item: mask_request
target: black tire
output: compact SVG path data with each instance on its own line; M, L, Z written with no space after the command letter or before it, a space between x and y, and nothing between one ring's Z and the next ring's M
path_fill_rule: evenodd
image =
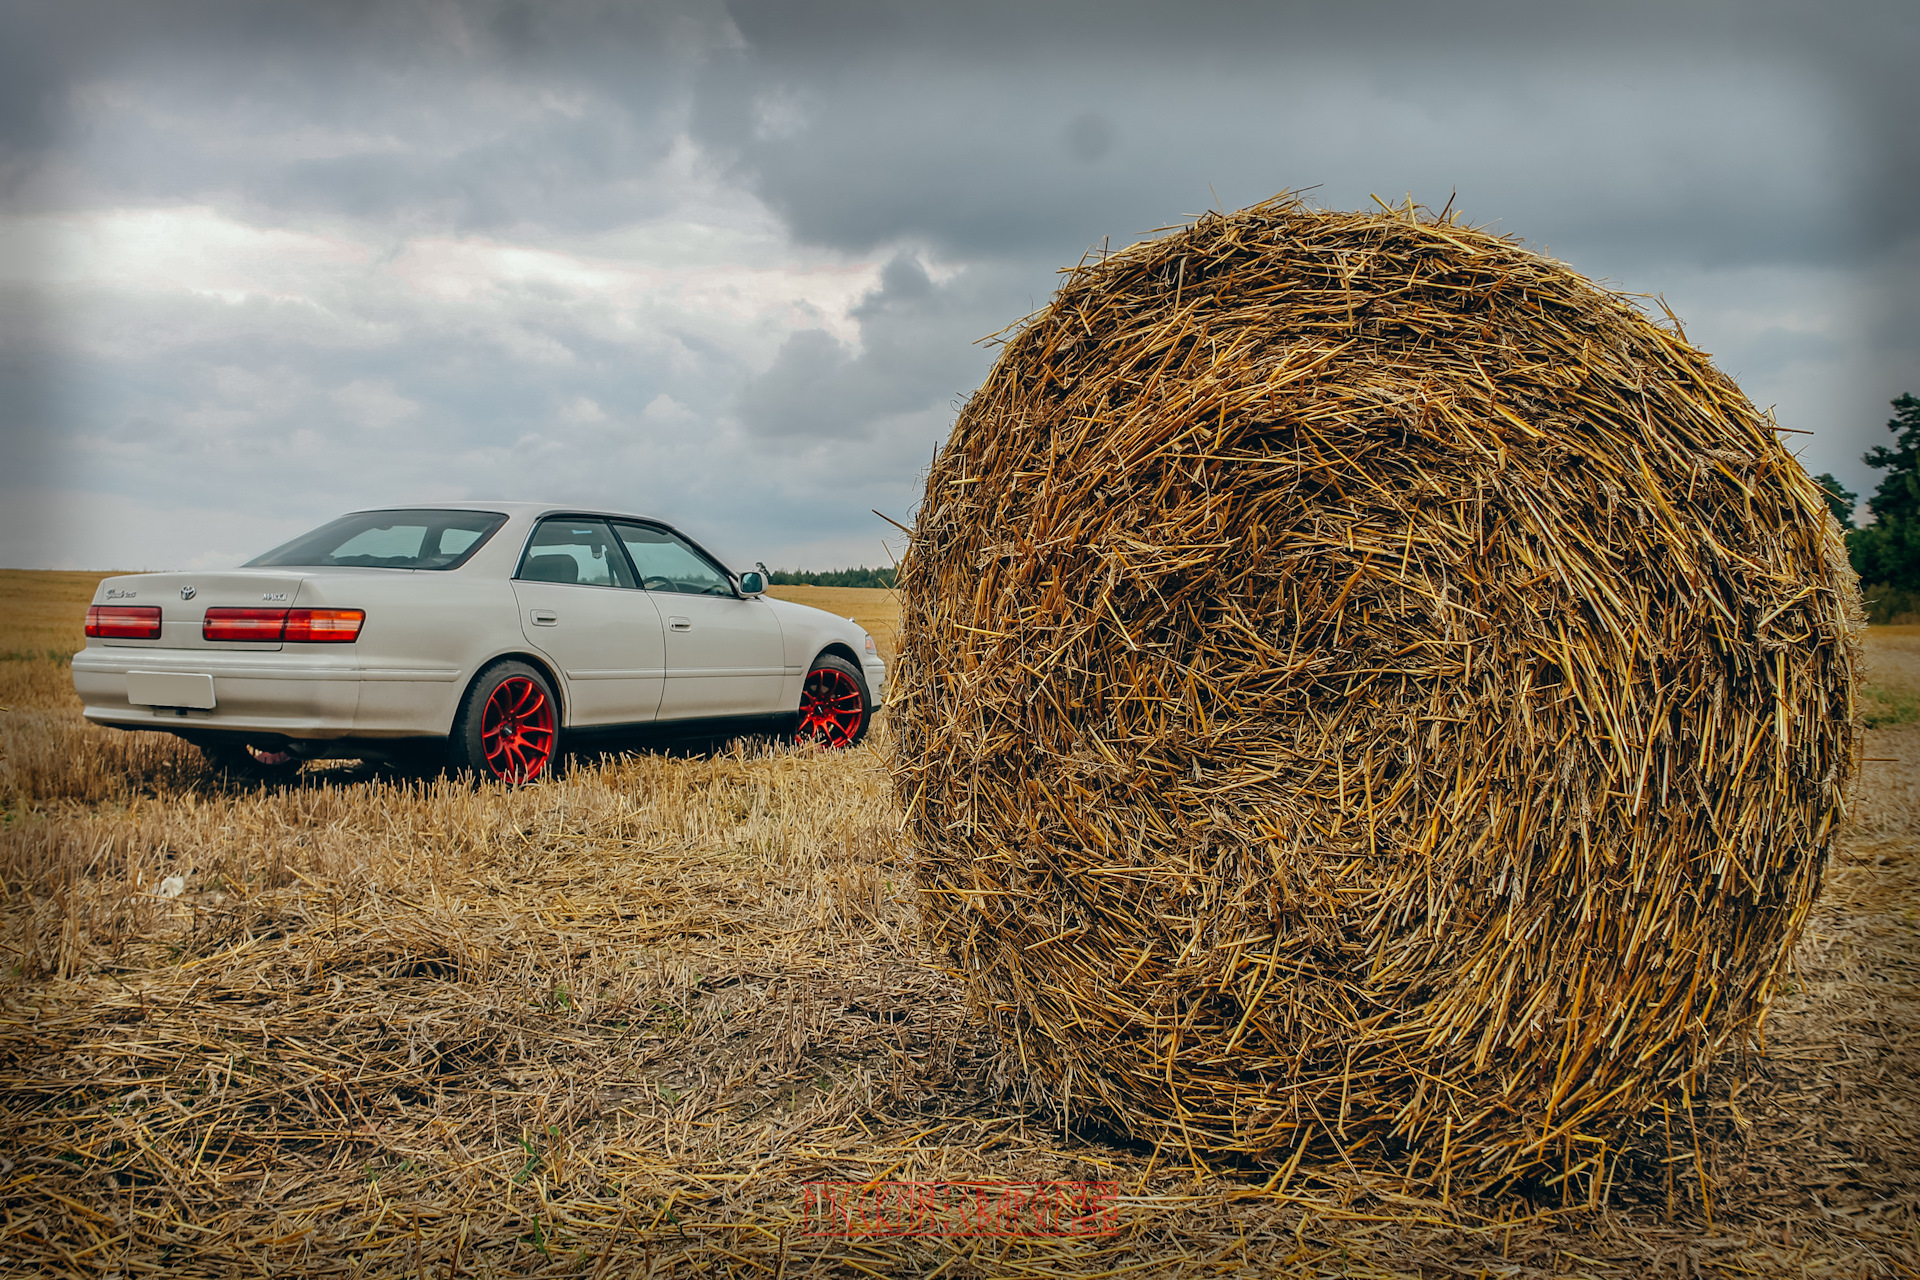
M538 669L519 661L503 661L483 671L464 696L448 744L449 763L456 769L469 771L483 779L521 786L554 772L560 755L560 707L549 680Z
M210 767L236 780L251 781L285 781L297 776L304 761L283 747L267 747L229 742L215 744L201 743L200 750Z
M866 735L871 723L870 696L863 672L858 666L832 654L821 654L811 665L804 681L795 734L796 743L810 743L833 749L844 749L857 745Z

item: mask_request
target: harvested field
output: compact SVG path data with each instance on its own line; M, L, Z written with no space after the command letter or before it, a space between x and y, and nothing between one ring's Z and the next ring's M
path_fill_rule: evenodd
M1920 1274L1920 1021L1920 725L1896 722L1869 732L1863 801L1800 945L1792 985L1777 998L1764 1054L1699 1097L1698 1148L1677 1136L1672 1163L1621 1179L1606 1205L1417 1195L1366 1170L1304 1162L1283 1182L1194 1168L1090 1133L1064 1133L1010 1090L992 1039L965 1018L958 988L924 952L881 742L845 756L778 753L592 762L520 793L334 767L287 789L230 788L200 772L191 753L81 725L56 652L76 648L85 593L53 575L8 575L8 618L61 618L37 636L1 634L0 799L0 1275L843 1276L1911 1276ZM1123 1187L1117 1233L1089 1239L845 1241L801 1233L803 1182L875 1179L1113 1179ZM1895 709L1920 694L1920 644L1869 635L1871 691Z
M798 585L770 587L769 595L847 617L863 627L873 636L882 657L890 663L894 660L897 648L900 616L896 593L889 590Z

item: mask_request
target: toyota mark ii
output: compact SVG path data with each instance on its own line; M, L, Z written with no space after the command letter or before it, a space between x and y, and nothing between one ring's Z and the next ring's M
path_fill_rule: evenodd
M87 646L71 664L88 721L121 729L171 732L198 745L218 766L255 776L291 772L315 758L436 759L511 783L530 782L550 770L560 749L620 738L708 739L766 730L837 748L862 738L883 692L886 667L860 626L820 610L766 597L763 571L734 572L673 527L649 518L528 503L427 504L349 514L230 571L131 574L102 580L87 615Z

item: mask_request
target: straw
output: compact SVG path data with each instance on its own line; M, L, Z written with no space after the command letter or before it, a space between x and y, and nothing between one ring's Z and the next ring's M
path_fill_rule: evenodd
M587 760L520 791L328 765L285 785L245 786L179 759L162 775L92 777L115 760L86 746L114 734L82 722L65 667L42 658L0 662L13 712L0 718L0 1273L42 1276L1034 1276L1898 1276L1914 1272L1920 1208L1920 845L1920 724L1874 730L1859 803L1770 1014L1764 1053L1726 1056L1691 1102L1651 1111L1602 1184L1586 1173L1487 1199L1420 1193L1356 1145L1323 1159L1298 1147L1276 1166L1199 1175L1179 1152L1157 1152L1025 1103L988 1033L923 949L887 773L887 716L860 750ZM1092 1238L866 1240L808 1236L807 1183L1104 1180L1122 1184L1116 1233ZM1920 695L1920 639L1872 628L1873 679L1890 699ZM15 617L65 616L72 651L89 588L73 607L30 589ZM17 748L69 770L34 774L44 800L12 788ZM23 641L12 618L0 618L0 654Z
M1860 608L1837 525L1770 422L1678 329L1518 243L1415 208L1330 214L1284 196L1073 267L1052 302L1014 331L932 467L900 582L905 611L895 697L896 783L917 857L925 934L1048 1105L1198 1159L1382 1161L1425 1185L1480 1191L1520 1176L1601 1178L1634 1117L1698 1094L1715 1058L1754 1039L1825 870L1859 751L1853 703Z

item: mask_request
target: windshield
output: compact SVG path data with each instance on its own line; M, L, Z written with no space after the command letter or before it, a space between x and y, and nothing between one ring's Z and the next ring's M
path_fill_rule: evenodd
M358 512L345 516L249 561L244 567L364 567L416 570L447 570L463 564L507 520L505 514L483 511L425 509Z

